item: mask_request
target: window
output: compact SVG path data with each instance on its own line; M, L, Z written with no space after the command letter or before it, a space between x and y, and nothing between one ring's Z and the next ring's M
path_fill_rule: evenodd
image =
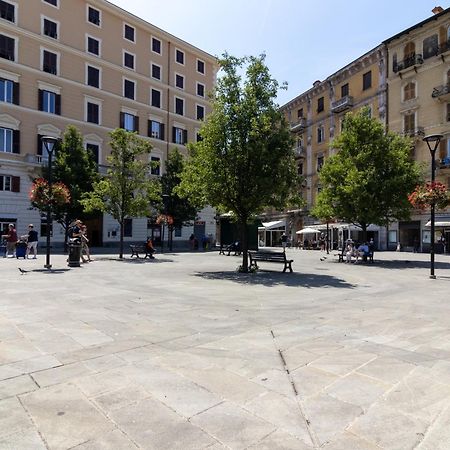
M411 114L406 114L404 117L404 133L408 135L413 135L415 130L415 114L413 113Z
M46 50L43 50L42 59L43 57L43 63L42 70L45 72L55 75L57 74L57 61L58 57L57 54L51 52Z
M184 76L179 74L176 74L175 77L175 84L177 88L184 89Z
M174 229L174 233L175 237L182 237L182 227L180 226L175 226Z
M160 158L155 156L151 156L151 174L154 175L159 176L160 174Z
M343 98L349 95L349 84L347 83L341 86L341 98Z
M319 126L317 129L317 142L320 143L324 141L324 130L323 126Z
M14 5L2 0L0 0L0 18L15 23L15 5Z
M176 97L175 100L175 113L180 115L184 115L184 100Z
M304 112L303 108L301 108L297 110L297 117L298 119L303 118L304 114Z
M297 170L297 174L299 175L303 175L303 162L298 162Z
M20 192L20 177L16 176L2 175L0 175L0 191Z
M197 105L196 108L196 116L197 120L203 120L205 116L205 110L204 106L200 105Z
M95 144L87 143L86 145L86 149L88 153L90 153L92 158L97 165L99 164L99 145Z
M184 65L184 52L183 52L180 50L176 49L176 62L180 64Z
M197 83L197 95L201 97L205 97L205 86L201 83Z
M152 51L156 53L161 54L161 42L160 40L156 38L152 38Z
M58 7L58 0L43 0L43 1L56 7Z
M433 35L428 37L424 39L423 44L423 58L425 59L429 58L438 54L439 47L438 40L438 36L439 35L435 34Z
M7 128L0 127L0 152L11 153L20 153L20 133L18 130L14 130Z
M151 67L151 76L156 79L161 80L161 66L154 64L152 64Z
M412 99L416 97L415 92L415 84L416 83L410 82L406 84L404 88L404 101L407 101Z
M87 39L87 52L98 56L100 55L100 41L92 37L88 36Z
M120 114L120 128L122 128L128 131L135 132L133 131L139 132L139 117L130 113L122 112Z
M319 113L324 111L324 97L320 97L317 102L317 112Z
M45 90L39 90L39 110L48 113L60 115L61 113L61 96L53 92Z
M91 66L87 66L87 85L97 88L100 88L100 70L97 68Z
M134 82L130 80L124 79L124 84L123 89L124 87L124 94L123 92L124 97L134 100L135 98L135 82Z
M324 162L324 157L325 156L321 155L319 157L318 155L317 162L317 172L320 172L323 166Z
M164 134L164 124L160 122L153 120L149 120L148 123L148 136L156 139L163 140L165 139Z
M124 52L124 61L123 63L125 67L129 68L134 70L134 55L130 53L126 52Z
M450 103L447 103L446 108L446 121L449 122L450 122ZM449 141L450 143L450 140Z
M414 42L410 42L406 44L404 48L404 59L413 58L415 55L415 44Z
M371 88L372 84L372 75L371 71L370 71L363 74L363 90L367 90L367 89Z
M90 6L88 6L88 22L89 22L95 25L100 26L101 22L101 15L100 11Z
M173 127L172 131L173 131L172 135L172 139L173 143L184 145L187 143L187 130L181 128L175 127Z
M0 58L9 59L7 60L15 61L15 42L14 38L13 38L3 35L0 34Z
M161 92L155 89L152 89L151 92L151 106L158 108L162 107L161 106Z
M133 219L129 218L125 218L127 219L124 219L124 237L132 237L132 232L133 226L132 228L133 223Z
M58 39L58 24L48 19L44 18L43 21L43 34L54 39Z
M202 73L200 74L205 74L205 65L204 61L197 59L197 72Z
M130 41L134 42L135 40L135 30L132 26L125 24L124 25L124 38Z
M200 142L204 139L203 138L198 130L197 132L196 130L196 142Z
M7 79L0 78L0 102L19 104L19 83L17 83Z
M100 122L100 108L99 104L94 103L90 102L87 102L86 109L86 121L90 123L99 124Z

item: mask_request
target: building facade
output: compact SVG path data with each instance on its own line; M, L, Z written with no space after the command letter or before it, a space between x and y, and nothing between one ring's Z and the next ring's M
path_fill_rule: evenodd
M390 130L409 136L413 139L412 157L425 166L426 179L431 180L431 156L427 144L422 140L425 135L442 134L443 138L436 153L436 180L450 187L450 8L445 10L437 6L433 11L433 16L385 41L388 55L389 114L387 123ZM393 224L389 232L389 240L392 246L397 241L405 248L412 249L416 241L424 252L429 250L431 239L430 228L427 224L431 218L429 212L415 211L410 221ZM450 252L450 211L438 211L436 222L442 224L436 228L435 242L443 244L436 246L437 251L444 252L444 245L448 246L445 251Z
M15 223L19 234L25 234L28 223L41 224L40 212L31 209L28 195L33 175L48 160L41 139L44 135L60 138L68 124L74 124L83 135L85 145L94 155L101 174L106 172L106 158L109 153L109 132L118 127L133 131L150 140L153 146L151 160L160 163L160 167L152 170L151 176L161 176L168 153L175 147L186 154L186 144L197 140L201 122L209 111L207 96L215 84L217 63L213 56L154 26L104 0L0 0L0 225L2 229L10 222ZM108 215L90 222L91 231L95 231L94 244L107 245L119 241L118 224ZM186 240L193 231L198 235L215 234L214 212L207 208L193 227L176 231L175 240ZM143 240L152 233L157 239L160 227L147 222L147 218L133 218L128 221L126 239L132 241ZM53 240L63 242L63 231L54 223ZM41 239L46 230L42 225Z

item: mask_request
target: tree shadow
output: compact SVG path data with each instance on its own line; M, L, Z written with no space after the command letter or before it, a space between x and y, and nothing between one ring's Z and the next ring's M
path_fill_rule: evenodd
M120 262L131 264L157 264L165 262L174 262L174 260L169 258L164 258L160 256L158 257L153 258L155 259L143 258L136 259L134 258L125 258L121 261L118 257L116 260Z
M193 276L209 280L226 280L245 285L261 285L269 287L278 286L303 287L306 288L320 288L327 287L351 289L355 288L356 286L340 278L328 275L304 273L286 273L270 271L259 271L256 273L239 273L235 271L218 271L216 272L196 272Z
M430 261L410 260L379 260L372 262L358 263L357 265L368 268L373 267L379 268L394 269L426 269L430 268ZM441 270L450 269L450 262L441 262L435 261L435 268Z

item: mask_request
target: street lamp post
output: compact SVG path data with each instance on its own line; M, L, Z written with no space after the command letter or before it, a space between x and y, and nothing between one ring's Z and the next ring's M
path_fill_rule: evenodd
M51 269L52 265L50 263L50 244L51 240L50 233L51 235L52 213L52 158L55 147L57 140L56 138L49 136L44 136L40 139L44 145L48 155L48 179L49 199L47 207L47 222L46 245L46 264L43 266L47 269Z
M161 249L161 253L163 253L164 249L164 233L167 217L167 202L169 195L167 194L162 194L162 198L164 209L164 216L165 218L163 222L162 223L162 230Z
M435 178L435 171L436 167L435 162L435 154L443 135L439 134L435 134L433 135L427 135L422 139L427 143L431 156L431 182L434 186ZM436 279L435 272L435 203L434 200L431 204L431 235L430 258L430 279Z

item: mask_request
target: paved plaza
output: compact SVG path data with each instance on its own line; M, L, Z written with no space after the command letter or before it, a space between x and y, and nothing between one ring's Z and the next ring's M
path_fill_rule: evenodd
M437 280L429 280L429 255L387 252L375 254L375 264L342 264L320 251L287 250L293 261L294 274L280 274L281 265L262 263L260 273L243 275L234 272L241 258L201 252L157 255L157 260L119 260L113 255L98 255L92 263L68 270L63 254L51 257L55 271L43 271L44 255L35 260L0 259L0 449L75 449L79 450L108 449L231 449L360 450L393 449L449 450L450 439L450 256L437 255ZM29 271L22 275L18 268Z

